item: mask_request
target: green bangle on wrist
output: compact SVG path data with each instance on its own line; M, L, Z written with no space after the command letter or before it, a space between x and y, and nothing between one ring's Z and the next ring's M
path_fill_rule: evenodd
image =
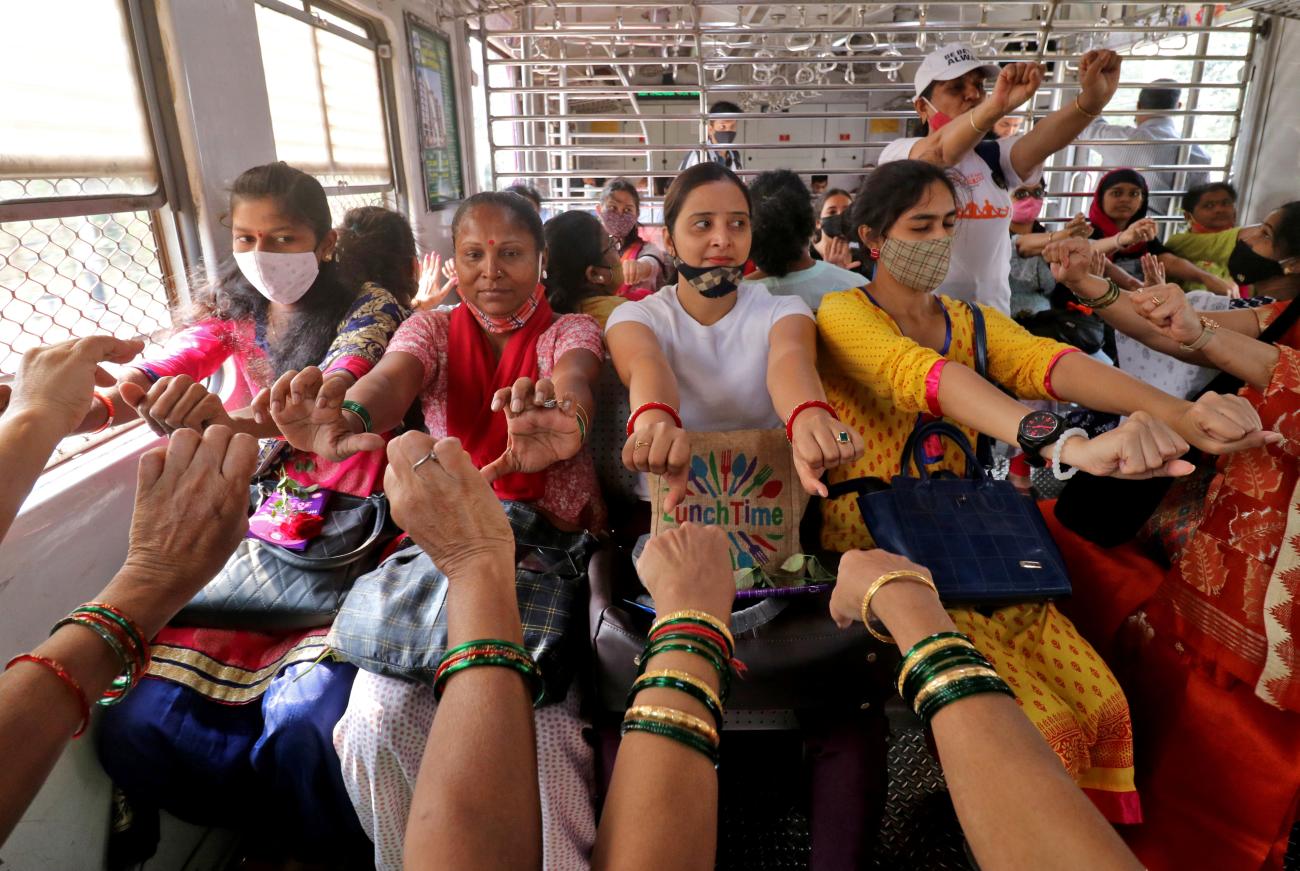
M344 399L341 404L341 409L348 411L354 414L361 420L365 432L372 432L372 421L371 416L367 409L359 403L352 400Z

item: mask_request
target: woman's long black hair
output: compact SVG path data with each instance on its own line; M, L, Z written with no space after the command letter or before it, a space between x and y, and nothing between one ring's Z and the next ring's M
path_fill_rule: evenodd
M588 295L586 272L588 267L602 265L609 236L602 224L593 214L581 211L568 211L550 219L544 226L547 256L546 276L543 280L549 302L556 313L562 314L578 312L577 304ZM610 288L607 292L612 293L616 288Z
M298 305L287 329L272 339L267 336L267 352L274 374L321 364L337 334L339 324L355 299L358 288L350 287L341 280L335 262L320 263L320 273ZM241 200L275 198L282 215L311 227L318 245L331 230L331 214L324 190L315 178L281 161L247 169L231 186L231 212ZM194 291L191 312L182 319L187 325L208 318L237 321L251 320L257 325L259 334L265 334L269 303L249 282L232 258L220 268L214 281L202 284Z

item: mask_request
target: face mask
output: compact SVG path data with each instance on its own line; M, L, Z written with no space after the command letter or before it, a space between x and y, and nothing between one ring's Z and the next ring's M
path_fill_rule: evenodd
M742 266L719 266L699 267L691 266L674 256L673 260L680 275L698 292L704 297L712 299L720 298L736 291L743 272Z
M1034 197L1027 197L1013 201L1011 214L1013 222L1020 223L1030 223L1039 217L1045 200Z
M921 97L925 100L926 104L930 106L932 113L928 122L931 133L940 129L952 120L951 117L939 111L928 98Z
M620 241L628 237L637 224L638 216L634 213L630 214L612 210L602 210L600 217L601 223L609 234Z
M951 253L952 235L941 238L922 241L906 241L893 238L886 239L880 250L880 264L900 283L918 291L929 292L940 286L947 277Z
M730 144L734 142L737 134L736 131L713 131L714 141L719 144Z
M824 236L831 237L844 237L846 234L844 224L844 216L841 214L836 214L821 219L821 231Z
M314 252L278 253L258 251L235 252L234 258L240 270L257 291L270 301L284 305L292 305L301 299L311 287L319 273L319 265Z

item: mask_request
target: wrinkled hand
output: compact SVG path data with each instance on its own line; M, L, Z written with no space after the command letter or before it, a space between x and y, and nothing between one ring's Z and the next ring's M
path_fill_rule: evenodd
M680 503L686 494L689 462L691 458L689 439L686 431L677 427L665 413L656 410L643 413L637 418L635 430L625 443L622 453L623 464L631 471L662 476L669 489L663 504L664 509L670 511Z
M430 251L422 257L417 293L413 301L413 308L417 311L431 309L443 304L458 281L454 268L454 262L450 261L444 262L440 254ZM447 267L452 267L448 276ZM438 284L441 276L443 283Z
M1122 59L1115 51L1102 49L1090 51L1084 55L1080 62L1079 76L1081 89L1080 104L1088 113L1097 114L1102 112L1113 96L1118 86L1120 79Z
M1003 67L994 85L993 91L988 100L1003 114L1013 111L1033 97L1041 84L1044 74L1044 67L1040 64L1028 62L1015 62Z
M572 393L556 400L554 385L550 379L539 379L535 384L530 378L520 377L512 387L499 389L491 399L492 412L505 411L507 419L507 445L503 454L481 470L488 483L506 474L539 472L559 462L572 458L581 450L583 442L576 416L576 403ZM545 407L547 402L553 400L557 403L551 408Z
M1248 400L1240 396L1206 393L1192 403L1174 424L1174 429L1191 444L1211 454L1228 454L1269 444L1276 444L1282 440L1281 434L1264 430L1258 413Z
M377 433L356 432L341 408L350 380L340 376L325 378L317 367L307 367L300 372L290 370L281 375L271 388L261 391L252 406L255 420L264 424L267 414L274 421L284 438L295 448L315 454L326 460L339 462L362 452L384 448L384 439Z
M654 599L657 612L663 614L684 609L705 611L728 623L736 590L726 536L721 527L687 523L650 538L635 567L642 582Z
M1198 312L1191 307L1182 289L1176 284L1165 283L1147 287L1131 295L1130 300L1135 311L1146 319L1163 335L1182 344L1190 344L1200 337L1203 330Z
M842 237L835 237L823 236L819 242L814 246L822 256L825 261L833 265L850 270L855 270L861 265L861 261L852 259L852 254L849 240Z
M107 336L93 336L48 346L34 348L25 352L8 402L8 414L29 413L53 429L61 438L72 432L86 417L93 401L94 387L112 387L117 380L100 366L103 362L127 363L142 351L144 342L136 340L122 340Z
M844 425L823 409L813 408L800 414L794 421L792 449L795 469L806 492L823 497L827 496L827 488L820 480L826 470L852 461L861 456L863 450L861 437L854 428ZM849 441L839 442L840 433L847 433Z
M514 535L502 506L456 437L435 441L427 434L410 431L390 441L387 449L388 463L383 482L395 523L409 534L451 580L473 583L476 565L486 559L510 569L509 576L513 579ZM433 451L437 457L414 466Z
M1144 411L1136 411L1115 429L1089 440L1074 438L1068 439L1062 447L1062 461L1094 475L1130 479L1185 476L1195 469L1189 462L1178 459L1189 450L1187 442L1173 429ZM1053 445L1043 451L1045 458L1050 457Z
M862 619L862 604L870 585L883 575L895 571L905 571L932 581L929 570L901 556L880 549L847 551L842 557L830 603L830 616L841 630ZM906 587L910 593L920 595L938 605L938 599L934 592L922 584L900 579L883 585L872 600L872 613L889 627L890 610L883 607L891 592L896 592Z
M202 431L208 426L216 424L231 426L232 421L219 396L211 392L188 376L182 375L161 377L146 390L133 381L123 380L118 385L120 398L134 409L156 435L167 436L179 429L186 428Z
M248 486L256 464L258 448L256 439L247 434L234 434L227 426L213 425L202 432L187 428L175 431L165 447L153 448L141 457L127 556L121 574L130 578L135 592L146 591L141 599L156 608L156 613L140 622L152 633L178 611L221 569L247 531Z
M1045 247L1042 256L1049 265L1053 276L1057 281L1074 289L1074 285L1083 280L1092 273L1093 253L1089 240L1078 238L1069 238L1050 243Z

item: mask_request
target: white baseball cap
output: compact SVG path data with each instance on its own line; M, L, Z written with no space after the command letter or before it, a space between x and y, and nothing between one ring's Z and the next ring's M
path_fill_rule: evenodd
M996 78L1001 70L997 64L981 60L970 46L960 43L953 43L939 48L927 55L920 65L914 78L915 96L919 97L935 81L946 81L958 78L973 70L982 69L991 78Z

